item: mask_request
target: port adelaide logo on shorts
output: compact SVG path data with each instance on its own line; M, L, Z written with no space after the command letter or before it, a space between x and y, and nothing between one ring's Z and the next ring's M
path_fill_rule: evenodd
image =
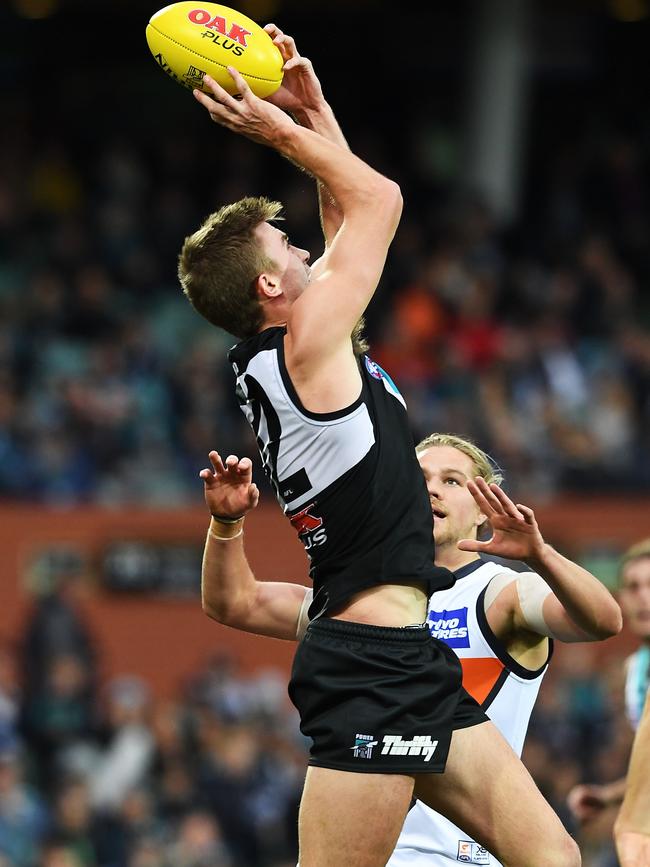
M469 632L467 624L467 606L461 609L438 611L430 610L428 616L428 622L432 637L443 641L452 648L470 648Z
M353 751L353 756L356 758L371 759L373 747L377 746L378 741L373 739L373 735L355 734L355 744L351 748Z
M430 735L422 735L416 736L411 739L403 739L401 735L383 735L381 755L398 756L421 756L427 763L431 759L438 745L438 740L432 740ZM373 735L355 734L355 743L351 748L354 758L368 759L372 758L372 752L379 742Z

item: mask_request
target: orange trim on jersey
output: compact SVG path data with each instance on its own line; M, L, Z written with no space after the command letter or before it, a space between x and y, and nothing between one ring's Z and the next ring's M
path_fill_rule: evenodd
M483 703L495 685L505 667L499 659L493 658L460 658L463 674L463 686L479 704Z

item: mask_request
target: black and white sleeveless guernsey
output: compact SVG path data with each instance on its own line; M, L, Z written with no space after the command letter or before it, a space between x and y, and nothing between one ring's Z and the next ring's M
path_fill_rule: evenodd
M236 393L242 410L254 430L265 471L279 502L307 550L315 595L309 611L310 620L327 613L363 589L383 583L400 584L422 582L430 594L453 585L455 576L447 570L435 567L431 509L424 478L416 458L405 403L390 377L366 355L360 359L362 386L359 398L348 407L332 413L313 413L304 408L289 377L284 358L285 327L271 327L237 345L227 354L237 377Z

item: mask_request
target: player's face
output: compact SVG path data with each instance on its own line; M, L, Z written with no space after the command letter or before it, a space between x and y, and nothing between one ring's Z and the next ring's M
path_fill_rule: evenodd
M446 446L433 446L417 456L424 474L434 519L434 537L437 548L456 544L461 539L476 538L478 528L485 520L467 487L467 482L475 476L474 464L468 456L454 447Z
M279 283L286 300L292 303L300 296L310 281L310 270L308 263L310 256L308 251L296 247L291 244L287 235L276 227L265 222L256 227L255 233L261 241L266 255L278 265L277 272L274 276L279 278Z
M625 622L636 636L644 640L650 640L650 557L643 557L627 564L622 575L619 598Z

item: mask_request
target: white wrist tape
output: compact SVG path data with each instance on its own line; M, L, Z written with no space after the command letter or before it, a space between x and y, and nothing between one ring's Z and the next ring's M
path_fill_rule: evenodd
M543 611L544 601L552 591L548 584L538 574L531 572L519 573L517 580L517 590L521 609L524 620L531 631L549 637L555 637L544 618Z
M308 610L313 598L313 588L305 588L305 595L298 615L296 631L296 636L297 640L301 640L304 636L309 623Z

